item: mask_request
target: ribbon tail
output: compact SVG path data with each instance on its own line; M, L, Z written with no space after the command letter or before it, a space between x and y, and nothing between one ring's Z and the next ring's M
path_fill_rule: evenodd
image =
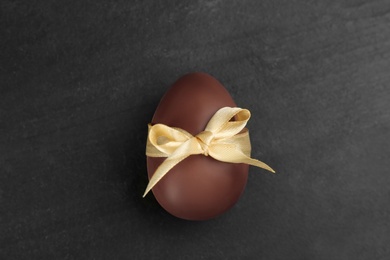
M209 149L209 155L215 159L220 161L232 163L243 163L255 166L269 171L273 173L275 173L275 171L269 166L263 162L260 161L255 159L251 158L243 153L241 150L237 149L237 146L233 144L214 144Z
M270 166L259 160L248 157L244 155L246 157L242 163L244 163L255 166L261 168L262 168L269 171L273 173L275 173L275 172Z
M197 142L195 138L192 138L187 141L168 157L164 161L157 169L150 180L143 195L144 198L150 190L175 166L183 160L187 158L188 156L196 154L201 154L202 152L200 145Z

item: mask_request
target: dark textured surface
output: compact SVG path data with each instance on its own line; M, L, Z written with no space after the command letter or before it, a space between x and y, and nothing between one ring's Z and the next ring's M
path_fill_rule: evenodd
M254 259L390 259L390 253L390 133L390 2L386 0L362 1L342 0L336 1L250 0L244 1L133 1L13 1L0 2L0 259ZM161 96L178 77L190 71L205 71L219 79L230 92L238 105L250 109L253 115L249 125L255 157L269 163L279 174L273 175L251 168L247 188L237 205L225 215L207 222L191 222L178 220L162 210L151 196L141 199L147 181L144 151L147 125Z

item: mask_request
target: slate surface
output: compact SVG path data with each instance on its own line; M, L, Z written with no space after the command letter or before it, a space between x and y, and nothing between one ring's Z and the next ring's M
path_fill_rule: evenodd
M390 2L385 0L363 1L342 0L330 1L265 0L259 1L0 1L0 259L333 259L390 259L390 133ZM253 156L267 162L277 170L277 176L252 167L246 191L233 209L219 218L205 222L190 222L176 219L161 209L152 196L140 198L147 182L144 152L147 125L161 96L180 75L193 71L209 72L223 83L240 106L251 109L253 116L249 124L253 147Z

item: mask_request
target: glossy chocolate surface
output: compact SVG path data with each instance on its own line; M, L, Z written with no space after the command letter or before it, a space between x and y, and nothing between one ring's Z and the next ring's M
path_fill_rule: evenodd
M240 164L224 163L203 155L192 155L181 162L168 172L152 190L155 197L163 208L176 217L191 220L205 220L218 216L233 206L236 202L245 188L248 172L248 165ZM204 130L208 122L217 110L226 106L235 107L236 105L227 90L213 77L204 73L192 73L184 76L175 82L162 98L156 110L152 120L152 124L161 123L173 127L179 127L194 135ZM147 157L148 175L149 179L165 158L155 158Z

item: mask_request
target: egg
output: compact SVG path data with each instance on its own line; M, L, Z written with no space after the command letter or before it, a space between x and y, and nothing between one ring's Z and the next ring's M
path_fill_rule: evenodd
M205 220L213 218L225 212L235 204L244 190L248 176L248 164L227 163L216 160L209 156L201 155L191 155L176 165L153 187L152 191L159 204L169 213L179 218L190 220ZM179 78L168 90L162 98L151 120L151 124L164 124L168 126L180 128L195 136L204 130L211 117L222 107L233 107L237 106L228 92L218 80L205 73L191 73ZM160 157L147 157L147 164L148 178L150 179L158 167L165 159Z

